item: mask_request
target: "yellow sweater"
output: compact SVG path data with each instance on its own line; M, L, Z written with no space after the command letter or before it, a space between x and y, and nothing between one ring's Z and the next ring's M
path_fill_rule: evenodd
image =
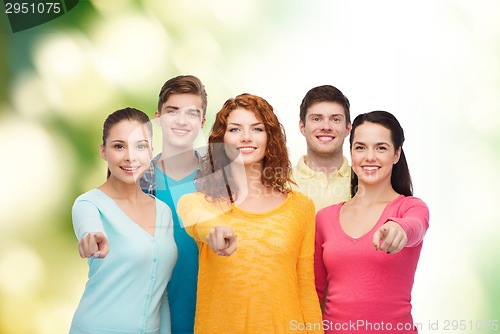
M260 213L248 212L228 203L214 203L207 201L202 193L184 195L179 201L177 210L185 226L186 230L200 245L198 286L195 325L195 333L210 334L218 334L303 333L323 333L321 312L315 288L313 262L315 225L315 212L314 205L310 199L301 193L290 193L285 201L279 206L269 211ZM237 235L238 249L229 257L218 256L203 242L213 226L230 226Z

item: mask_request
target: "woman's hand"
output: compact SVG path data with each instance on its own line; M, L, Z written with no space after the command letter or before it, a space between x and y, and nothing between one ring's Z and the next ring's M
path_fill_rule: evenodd
M236 235L230 227L222 226L215 226L210 232L206 238L206 242L212 250L216 253L221 256L228 256L232 254L237 248L237 239Z
M376 250L387 250L387 254L393 254L397 253L403 249L407 243L408 240L406 232L403 229L399 224L393 221L388 221L378 229L375 233L373 237L373 244Z
M79 253L82 258L92 258L90 257L99 258L104 258L108 254L109 250L109 246L108 241L104 234L100 232L90 232L78 242L78 247Z

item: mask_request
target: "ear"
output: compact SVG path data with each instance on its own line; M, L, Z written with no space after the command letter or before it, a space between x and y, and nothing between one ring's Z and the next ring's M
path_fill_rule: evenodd
M160 125L160 119L161 113L158 111L156 111L154 115L155 120L158 125Z
M352 124L350 123L347 124L346 137L350 135L349 134L351 133L352 128Z
M102 159L106 161L107 160L106 157L106 153L104 144L101 144L100 147L100 155Z
M201 128L203 128L206 122L206 118L204 116L201 123Z
M304 122L301 121L303 120L299 121L299 126L300 132L303 133L301 134L305 136L305 126Z
M393 164L397 164L400 158L402 149L400 146L396 151L394 156L394 160Z

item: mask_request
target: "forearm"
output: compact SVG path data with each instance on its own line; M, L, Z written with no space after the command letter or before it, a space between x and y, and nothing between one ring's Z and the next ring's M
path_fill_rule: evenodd
M405 232L408 240L406 246L407 247L412 247L416 246L421 243L424 237L429 226L429 212L427 207L422 201L418 200L415 204L406 209L402 214L401 217L391 217L387 220L393 221L400 225Z

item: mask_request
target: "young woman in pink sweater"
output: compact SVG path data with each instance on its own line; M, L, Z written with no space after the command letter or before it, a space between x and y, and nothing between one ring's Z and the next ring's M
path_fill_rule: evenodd
M424 202L413 196L411 177L403 150L404 132L396 118L390 113L383 111L373 111L356 117L352 125L350 140L352 167L351 200L330 206L318 212L316 217L315 268L316 291L323 308L323 326L326 333L417 333L411 314L411 291L424 236L428 227L429 211Z

